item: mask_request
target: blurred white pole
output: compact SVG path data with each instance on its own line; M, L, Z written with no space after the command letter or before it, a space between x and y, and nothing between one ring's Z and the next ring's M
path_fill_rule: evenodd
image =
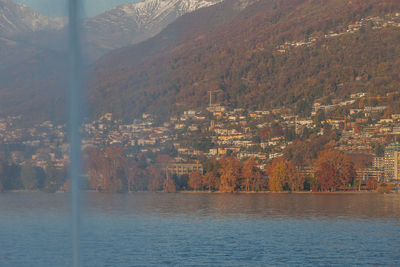
M80 266L80 216L81 194L80 182L81 170L81 141L79 131L81 120L81 103L82 73L82 62L80 42L80 31L79 27L81 19L81 5L80 0L69 0L69 95L69 131L70 153L70 183L72 214L72 224L73 266L77 267Z

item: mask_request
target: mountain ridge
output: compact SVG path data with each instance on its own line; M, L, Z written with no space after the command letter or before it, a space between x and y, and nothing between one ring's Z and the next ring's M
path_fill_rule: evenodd
M0 36L5 37L3 36L13 37L34 32L45 30L56 31L62 29L65 25L65 19L61 18L53 18L47 17L42 15L30 8L22 4L17 4L9 0L0 0Z
M88 92L88 116L95 118L112 111L117 117L129 120L146 112L167 116L191 108L206 107L209 90L220 90L218 102L234 107L257 108L271 108L281 106L299 107L309 106L316 98L347 94L351 92L377 90L382 94L399 87L399 32L397 28L389 27L375 30L373 25L367 25L357 33L329 39L323 37L331 32L336 32L369 16L380 16L400 11L400 3L396 1L361 0L328 2L316 0L275 0L267 1L233 0L223 2L183 15L155 36L141 43L115 50L99 59L89 71ZM63 93L66 79L59 76L56 70L62 71L62 66L54 66L50 56L43 64L38 64L38 55L4 72L16 82L4 83L0 93L0 115L24 113L29 120L50 119L49 99L57 100L57 106L62 107L65 100ZM318 37L314 45L289 49L283 53L278 51L281 45L307 39ZM35 74L43 74L42 66L50 70L41 81L38 77L28 84L24 77ZM37 92L38 96L24 104L21 100L25 99L33 92ZM65 55L57 52L54 58L65 61ZM63 118L61 111L57 117ZM49 78L52 82L47 84Z
M84 26L89 49L90 57L97 59L106 52L126 46L139 43L156 35L169 24L182 15L192 12L198 9L210 6L220 2L223 0L144 0L139 2L124 4L104 13L88 19L84 21Z
M63 95L66 87L66 74L56 72L65 70L67 43L67 29L58 26L53 29L46 28L46 23L42 23L43 27L31 27L25 26L21 21L9 25L21 24L21 30L14 32L11 27L7 31L14 34L5 34L6 30L0 33L0 54L1 58L0 65L0 116L15 115L22 112L27 118L28 122L53 117L42 110L49 110L48 101L57 101L66 102ZM205 6L220 2L222 0L147 0L138 4L169 2L169 10L163 9L163 15L167 14L168 20L163 20L165 24L175 20L177 16ZM9 0L0 0L0 11L5 9L4 14L14 14L14 18L10 20L7 16L3 21L13 21L19 18L24 18L24 14L17 13L24 9L27 14L25 18L41 18L45 21L45 17L40 15L31 9L14 3ZM107 52L112 48L100 49L95 40L90 41L90 36L85 35L87 41L84 45L91 54L85 55L88 63ZM104 37L104 34L99 34L100 38L107 38L116 44L117 48L131 43L133 34L127 34L127 40L120 42L119 37ZM118 6L112 13L122 9L127 10L136 4ZM26 97L36 91L37 95L31 99ZM157 27L163 28L167 25L158 22ZM94 18L96 19L107 16L107 12ZM59 112L58 120L63 120L64 116ZM168 12L175 12L172 16L168 16ZM85 26L91 19L84 20ZM125 33L121 31L116 31L120 35ZM7 25L1 22L2 16L0 19L0 25ZM94 30L91 35L97 35ZM100 24L99 29L105 28ZM25 104L20 100L26 99ZM114 23L119 24L118 20ZM37 75L32 77L33 73Z
M400 51L395 47L398 33L397 28L383 30L378 32L367 25L364 32L334 40L322 40L313 48L305 47L283 54L277 52L277 46L288 41L325 35L330 31L336 31L365 17L375 15L381 15L400 11L400 4L396 1L343 1L328 2L313 0L301 0L283 1L261 1L253 3L239 13L230 21L203 32L158 54L150 54L139 61L129 59L139 51L137 46L116 53L99 61L95 68L97 76L90 84L91 109L94 117L98 116L105 112L111 112L125 118L147 112L167 115L188 108L205 107L207 100L208 90L222 90L222 104L238 107L269 108L281 105L294 105L301 102L309 103L316 98L326 96L334 92L345 94L352 90L370 90L375 86L380 85L379 90L384 92L395 88L397 81L388 80L399 66L396 55ZM363 72L367 72L370 78L364 84L354 79ZM376 66L381 64L394 66L381 76ZM178 20L164 31L176 26L183 21ZM349 70L353 78L349 77L341 68ZM374 44L374 50L369 49L368 43ZM337 54L327 53L328 48ZM360 43L361 39L365 39L367 43ZM377 62L372 67L369 62ZM150 39L145 45L152 44ZM361 56L353 57L353 53ZM191 18L197 14L191 13ZM339 47L330 47L334 44ZM379 36L378 40L372 40Z

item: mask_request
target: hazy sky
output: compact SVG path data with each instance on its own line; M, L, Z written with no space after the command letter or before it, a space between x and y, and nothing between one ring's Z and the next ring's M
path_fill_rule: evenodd
M57 17L66 15L66 5L69 0L13 0L16 2L25 4L31 7L35 10L44 15L49 16ZM82 0L85 5L85 11L88 16L93 16L101 13L107 10L109 10L118 5L130 2L137 2L140 0Z

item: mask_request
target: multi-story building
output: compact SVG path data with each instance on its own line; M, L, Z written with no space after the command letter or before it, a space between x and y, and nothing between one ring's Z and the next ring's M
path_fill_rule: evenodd
M384 167L385 181L388 181L400 179L400 170L399 172L400 166L400 144L391 144L387 146L386 146L385 150L384 161Z
M374 157L373 159L372 166L374 169L383 170L384 170L385 166L385 157Z
M382 182L383 182L385 177L385 157L374 157L372 163L372 168L368 168L368 175L363 177L378 179L376 180Z
M167 172L170 174L175 174L181 176L179 175L189 174L192 172L198 171L199 173L203 174L203 168L201 164L176 163L174 164L169 164L167 167Z

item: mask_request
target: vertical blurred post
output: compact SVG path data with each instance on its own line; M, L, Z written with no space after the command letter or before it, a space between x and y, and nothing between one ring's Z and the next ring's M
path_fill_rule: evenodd
M80 0L69 0L69 95L69 129L70 151L70 175L71 179L70 184L71 195L72 217L73 264L75 267L80 266L80 250L79 246L80 240L80 219L81 191L80 187L81 167L81 142L79 130L81 123L81 99L82 77L82 62L80 42L80 38L81 8Z

